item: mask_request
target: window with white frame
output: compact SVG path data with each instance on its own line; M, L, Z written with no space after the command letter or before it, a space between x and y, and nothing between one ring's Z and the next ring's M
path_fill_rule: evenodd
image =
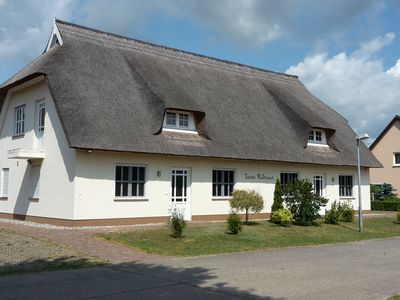
M37 127L38 125L38 131L39 133L43 133L44 132L45 122L45 112L46 114L45 106L45 102L43 101L38 103L38 122Z
M400 153L394 153L394 165L396 166L400 166Z
M232 195L233 190L235 181L234 178L234 170L213 170L212 173L212 196L215 197L228 197Z
M353 176L351 175L339 175L339 196L342 197L352 197L353 195Z
M321 175L314 175L313 178L313 186L314 194L322 197L323 196L324 180L323 176Z
M294 172L283 172L281 173L280 174L280 178L281 186L284 187L290 184L296 182L294 181L298 180L298 173Z
M14 117L15 121L14 126L14 135L16 136L21 135L25 133L25 105L23 105L15 108L15 113Z
M1 180L1 197L8 197L9 183L9 168L4 168L2 169Z
M116 166L115 181L115 197L144 197L145 193L145 166Z
M193 114L190 112L177 111L173 110L168 110L165 114L163 128L165 130L171 130L195 132L196 128Z
M311 129L309 133L308 141L308 145L320 145L327 146L326 139L325 131L320 129Z

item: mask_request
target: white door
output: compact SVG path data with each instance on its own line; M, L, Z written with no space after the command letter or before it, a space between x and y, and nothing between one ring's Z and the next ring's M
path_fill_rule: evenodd
M189 170L180 168L172 170L171 185L172 190L171 191L171 205L172 209L176 208L182 212L185 220L191 221L190 205L189 192Z
M324 175L320 174L314 175L313 182L314 194L324 197L325 195L324 191L325 189L325 184ZM326 207L321 207L320 212L319 210L320 215L325 215L325 213Z

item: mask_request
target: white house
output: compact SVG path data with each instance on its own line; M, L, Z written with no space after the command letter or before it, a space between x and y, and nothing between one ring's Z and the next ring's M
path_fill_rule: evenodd
M357 209L356 136L343 117L312 95L295 76L268 71L106 33L57 20L45 51L41 56L0 86L0 166L1 170L0 203L0 216L64 225L93 225L165 222L173 205L182 206L188 220L224 220L230 209L229 200L233 189L253 189L263 196L266 206L258 217L267 217L272 203L275 182L278 178L285 184L297 178L307 178L314 182L315 192L333 201L350 201ZM381 165L363 144L361 149L363 209L369 210L369 169Z

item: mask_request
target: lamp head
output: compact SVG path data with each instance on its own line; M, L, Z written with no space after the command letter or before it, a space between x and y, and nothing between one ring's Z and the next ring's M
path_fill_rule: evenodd
M362 135L357 137L357 140L365 140L370 138L370 136L366 133L365 133Z

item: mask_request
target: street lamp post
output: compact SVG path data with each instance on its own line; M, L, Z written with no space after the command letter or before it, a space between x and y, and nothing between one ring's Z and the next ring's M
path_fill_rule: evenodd
M360 157L360 141L363 140L369 139L369 137L368 133L356 138L357 142L357 161L358 181L358 193L359 207L358 211L359 223L359 232L363 232L363 228L362 211L361 191L361 184Z

